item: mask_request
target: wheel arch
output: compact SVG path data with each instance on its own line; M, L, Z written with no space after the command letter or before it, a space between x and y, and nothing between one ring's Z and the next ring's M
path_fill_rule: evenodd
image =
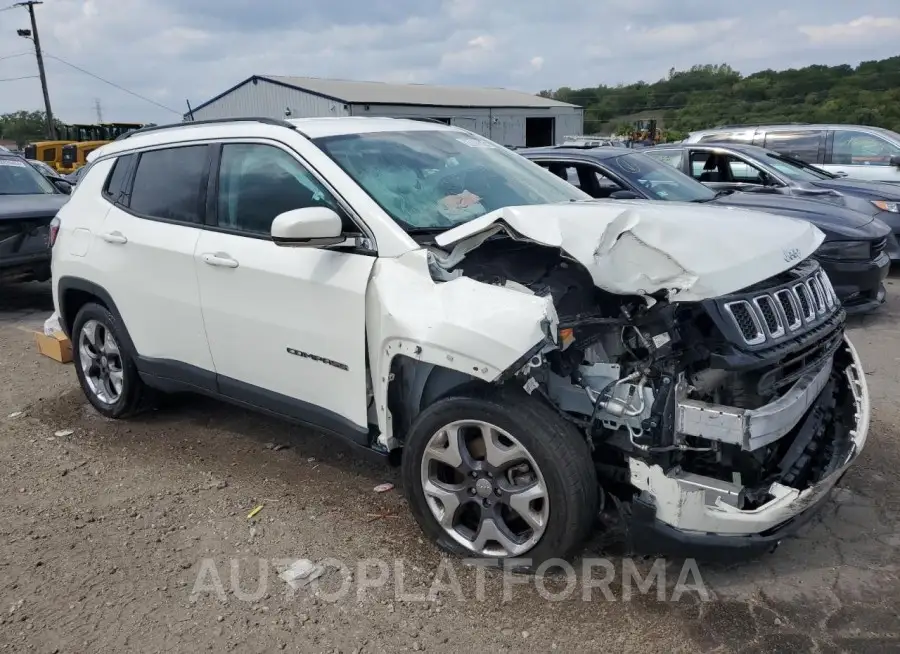
M123 326L121 339L132 354L136 354L135 348L118 308L109 293L102 286L78 277L64 276L57 281L58 307L61 327L66 335L71 339L76 316L84 305L93 302L103 306L112 313L118 323Z

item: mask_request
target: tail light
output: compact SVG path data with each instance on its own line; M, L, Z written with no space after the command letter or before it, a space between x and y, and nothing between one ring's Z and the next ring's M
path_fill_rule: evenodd
M54 217L51 222L49 226L49 246L52 248L54 245L58 235L60 224L60 220L58 217Z

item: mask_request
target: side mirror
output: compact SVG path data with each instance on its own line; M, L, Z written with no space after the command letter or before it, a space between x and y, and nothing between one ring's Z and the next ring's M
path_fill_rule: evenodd
M277 216L273 221L271 227L271 235L274 242L278 245L290 247L319 247L338 244L346 240L342 233L343 225L340 216L332 209L325 207L306 207L285 212Z
M630 190L621 190L611 193L609 196L610 199L618 199L623 200L640 199L637 194Z
M50 179L56 188L61 192L68 195L72 193L72 186L69 182L62 179Z
M893 155L890 159L890 165L900 168L900 155Z

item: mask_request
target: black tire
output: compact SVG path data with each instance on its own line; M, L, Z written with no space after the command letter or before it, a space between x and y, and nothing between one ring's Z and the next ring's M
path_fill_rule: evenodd
M445 398L428 407L416 418L407 434L403 450L402 473L405 494L414 517L427 536L445 551L465 557L473 558L479 556L450 537L434 516L427 503L421 481L421 463L429 439L447 424L459 420L479 420L493 424L516 438L532 457L540 469L547 487L550 510L545 533L533 548L519 557L530 560L530 565L515 567L520 571L532 571L550 558L568 559L584 541L596 521L598 501L598 483L589 448L583 435L540 400L517 389L501 388ZM503 566L503 558L495 562Z
M125 336L125 327L118 322L112 313L103 306L95 303L87 303L79 311L75 319L72 330L73 358L77 376L86 397L98 412L109 418L125 418L140 412L148 406L149 390L141 379L136 368L132 354L125 344L130 341ZM114 403L107 403L100 400L89 386L80 358L79 346L84 325L91 320L95 320L111 333L118 345L123 373L122 391Z

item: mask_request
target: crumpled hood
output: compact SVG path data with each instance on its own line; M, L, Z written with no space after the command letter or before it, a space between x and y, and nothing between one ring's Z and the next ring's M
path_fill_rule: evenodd
M487 214L439 235L434 242L441 248L455 247L457 255L477 248L490 234L503 231L514 238L558 248L586 267L597 287L616 294L646 295L662 290L668 290L673 301L697 301L734 292L786 270L813 253L825 238L822 232L808 222L727 207L668 202L604 200L563 204L508 207Z

